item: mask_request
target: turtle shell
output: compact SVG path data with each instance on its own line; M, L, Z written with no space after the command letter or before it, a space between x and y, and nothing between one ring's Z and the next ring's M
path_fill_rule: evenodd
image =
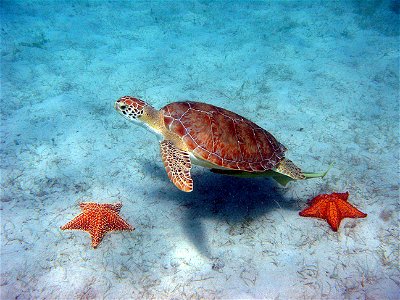
M165 125L170 131L179 135L192 153L197 157L223 168L253 172L261 172L275 168L284 156L286 148L281 144L268 132L249 120L237 114L222 108L203 103L186 101L188 102L175 102L167 105L161 109L164 116L164 121Z

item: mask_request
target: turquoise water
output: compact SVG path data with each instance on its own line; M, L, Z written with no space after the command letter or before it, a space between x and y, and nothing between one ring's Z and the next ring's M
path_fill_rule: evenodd
M399 1L145 1L1 1L1 299L83 298L88 299L187 299L191 298L294 299L398 299L400 294L399 253ZM157 139L143 128L124 120L113 108L114 101L124 95L134 95L158 108L177 100L197 100L220 106L245 116L270 132L288 148L287 157L307 171L323 171L333 161L334 167L325 178L290 183L285 189L270 179L246 179L221 176L200 167L193 167L194 192L181 193L168 179L161 160ZM137 229L132 232L108 233L96 250L92 249L89 234L78 231L60 231L61 227L80 212L79 203L87 201L106 203L122 202L121 216ZM334 192L350 192L349 201L369 216L364 219L344 219L338 232L333 232L325 221L299 217L299 213L315 195Z

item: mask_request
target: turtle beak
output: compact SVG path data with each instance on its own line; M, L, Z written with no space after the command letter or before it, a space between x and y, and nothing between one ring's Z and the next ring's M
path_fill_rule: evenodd
M122 113L121 105L121 101L119 100L118 100L114 103L114 107L118 112Z

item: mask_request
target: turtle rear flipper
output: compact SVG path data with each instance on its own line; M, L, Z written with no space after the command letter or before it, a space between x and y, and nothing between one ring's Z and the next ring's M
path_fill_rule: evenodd
M170 180L174 183L176 187L185 192L191 192L193 189L193 181L190 174L191 164L189 153L176 147L173 142L167 140L163 140L160 144L160 148L163 162L167 173Z
M279 183L280 185L285 186L291 181L307 179L316 178L324 178L325 176L332 167L334 163L331 163L328 168L325 172L302 172L304 177L300 178L294 178L288 175L282 173L277 170L267 170L263 172L254 172L254 173L242 171L235 170L231 170L211 169L211 172L219 174L227 175L231 176L247 178L260 177L270 177Z
M304 179L306 178L301 169L294 164L291 160L284 158L279 163L276 169L277 172L287 176L293 179L300 180Z
M279 165L275 173L271 175L272 178L279 183L284 186L286 186L288 182L296 180L299 180L315 178L324 178L331 168L333 167L334 163L331 163L325 172L302 172L294 163L287 159L283 159L280 163L284 162L284 165L283 170L278 168L281 166ZM292 176L293 174L288 172L288 170L293 173L293 170L297 171L297 168L301 172L300 176ZM283 173L282 171L286 172L288 173Z

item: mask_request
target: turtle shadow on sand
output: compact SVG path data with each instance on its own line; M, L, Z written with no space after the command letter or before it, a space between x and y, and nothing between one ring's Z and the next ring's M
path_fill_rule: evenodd
M142 165L147 174L151 173L170 186L167 193L157 193L157 197L167 201L176 201L182 207L183 219L182 225L189 239L195 246L202 255L211 258L216 249L212 249L208 244L208 240L204 226L203 221L209 219L213 219L230 224L235 224L250 223L260 217L277 208L291 210L298 210L295 199L284 194L288 189L282 188L273 180L265 178L240 178L215 174L207 170L200 167L194 167L192 170L192 176L194 180L194 190L189 193L182 192L176 188L169 180L161 162L159 164L148 161Z

